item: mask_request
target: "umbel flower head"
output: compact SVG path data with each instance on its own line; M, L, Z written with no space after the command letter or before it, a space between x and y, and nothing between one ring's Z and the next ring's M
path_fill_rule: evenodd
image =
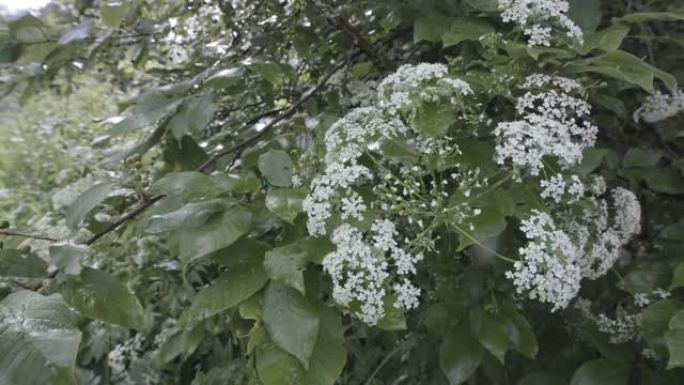
M378 85L378 106L361 107L352 110L332 125L325 135L324 171L312 179L309 195L303 200L303 207L308 216L307 227L311 235L326 235L331 229L331 239L337 248L323 259L323 268L332 278L334 299L341 305L358 310L356 314L365 322L372 325L383 317L386 298L395 298L394 306L408 310L417 306L420 290L412 284L410 277L417 272L415 265L424 257L415 245L417 240L400 234L395 220L408 218L410 223L422 228L423 220L400 214L403 206L437 204L437 198L430 196L420 196L418 179L430 172L418 164L404 164L384 158L380 150L384 143L396 140L406 144L418 155L440 154L444 155L458 150L449 137L435 138L425 136L413 125L412 120L421 102L461 103L463 98L472 92L466 82L449 76L447 67L441 64L424 64L404 65ZM363 186L371 185L370 192Z
M528 46L551 46L553 36L552 33L556 30L562 30L568 38L583 45L583 35L582 31L567 15L569 8L569 2L562 0L498 0L499 8L501 11L501 17L504 22L513 22L517 24L522 28L524 33L528 38Z

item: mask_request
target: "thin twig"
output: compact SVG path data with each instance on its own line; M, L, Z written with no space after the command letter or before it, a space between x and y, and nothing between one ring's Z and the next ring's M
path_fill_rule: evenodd
M59 242L60 240L52 237L41 235L31 234L9 229L0 229L0 235L21 237L33 239L42 240L50 242Z

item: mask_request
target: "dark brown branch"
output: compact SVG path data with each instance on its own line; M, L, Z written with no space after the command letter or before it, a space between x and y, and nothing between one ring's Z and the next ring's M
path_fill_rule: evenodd
M42 235L31 234L25 233L19 231L8 229L0 229L0 235L11 236L41 240L52 242L57 242L60 240L54 238Z
M166 196L162 194L158 194L146 199L134 210L130 212L111 224L106 229L101 232L94 235L88 239L85 243L86 245L90 245L97 241L100 238L108 233L113 231L127 222L133 219L143 212L148 208L161 199Z

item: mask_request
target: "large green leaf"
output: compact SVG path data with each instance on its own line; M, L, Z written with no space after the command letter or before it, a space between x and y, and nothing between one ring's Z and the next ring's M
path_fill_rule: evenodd
M651 21L680 21L684 20L684 8L680 8L669 12L638 12L629 14L622 17L615 21L621 21L633 23L641 23Z
M264 385L301 385L303 370L297 359L283 350L273 343L268 343L259 347L256 352L256 368L259 378Z
M623 41L629 32L630 28L629 26L622 24L617 24L599 31L586 33L584 39L584 44L574 48L581 54L585 55L595 49L598 49L606 52L618 50Z
M176 195L185 199L190 200L217 196L219 191L212 178L204 173L192 171L184 172L171 172L166 174L160 179L154 182L150 189L157 194Z
M110 131L115 134L121 134L130 132L139 129L156 125L158 122L174 113L183 102L185 94L190 88L191 84L188 81L163 87L145 92L130 101L136 105L132 115L115 124Z
M209 217L221 211L225 208L225 200L216 199L212 200L188 203L177 210L168 213L151 216L147 221L146 231L150 233L161 233L183 228L186 229L196 227L205 223Z
M436 13L434 13L427 16L415 20L413 36L414 42L426 41L431 42L439 42L442 40L442 36L450 30L451 24L453 19L447 16Z
M125 1L111 1L101 5L100 10L100 14L104 24L111 28L118 28L125 15L131 10L133 3Z
M301 385L334 385L342 372L346 362L346 350L344 347L344 329L342 323L341 317L332 307L320 306L320 325L315 347L311 357L310 367L303 375Z
M186 265L196 259L201 258L213 252L221 249L230 245L249 230L252 218L251 212L241 207L236 206L212 217L205 223L199 226L187 229L182 229L175 231L172 240L176 243L181 261Z
M66 301L84 316L123 326L129 328L140 330L144 329L144 315L142 306L134 294L115 277L106 272L88 267L83 267L80 277L70 279L65 285L62 292Z
M186 101L180 109L178 113L172 117L168 124L169 128L176 139L179 140L185 135L190 134L200 134L212 120L216 112L219 108L215 101L215 95L211 92L207 92L198 96L194 96Z
M299 292L276 281L272 281L266 289L263 306L263 320L269 336L279 347L296 357L307 371L310 366L310 359L314 349L319 329L319 310L305 297Z
M474 334L484 348L488 350L491 354L495 356L502 365L505 363L505 355L509 341L507 325L502 318L487 312L482 309L473 309L469 315L470 324Z
M167 363L179 356L186 357L195 351L204 337L205 333L205 328L203 324L200 324L190 329L179 329L166 339L160 347L159 357L162 363Z
M227 93L236 93L242 90L244 83L244 70L238 66L233 68L226 68L209 77L204 83L204 87L220 90Z
M272 212L282 219L290 223L292 223L296 217L302 210L302 202L308 193L307 189L301 188L282 188L280 189L270 189L266 197L265 202L267 209Z
M505 320L509 342L510 346L529 358L534 359L538 352L538 345L534 331L532 327L527 320L516 308L514 304L510 303L507 303L503 305L502 314Z
M76 276L80 274L82 269L81 263L87 254L88 250L87 246L64 243L57 243L49 246L49 253L53 264L61 271L65 274Z
M480 343L471 334L468 322L462 322L448 334L444 337L439 352L440 367L447 378L450 385L457 385L462 384L472 376L482 360L484 351Z
M455 106L450 104L442 104L434 102L424 102L418 110L414 119L415 124L421 132L430 137L436 137L444 135L452 124L456 121L458 112Z
M238 305L250 297L262 288L267 281L267 277L263 269L261 255L245 255L240 260L235 262L227 271L222 274L209 286L203 289L198 293L189 309L183 315L181 324L192 327L202 320Z
M677 367L684 367L684 310L680 310L672 317L668 323L668 330L665 334L666 343L668 348L669 353L668 370Z
M653 82L655 78L660 79L671 90L676 89L676 80L673 76L658 69L650 65L641 59L629 53L619 50L615 50L598 56L573 63L569 63L567 67L569 71L575 73L580 72L594 72L632 84L637 85L651 94L655 91Z
M568 15L583 31L592 31L597 28L601 20L601 0L569 0L569 6Z
M44 385L48 384L67 385L75 385L74 370L75 362L81 338L81 334L77 327L77 315L70 310L59 295L46 296L30 291L18 291L7 296L0 303L0 385Z
M489 22L484 19L472 18L457 18L452 21L449 29L441 36L444 47L446 47L460 43L461 41L472 40L476 41L484 35L494 32L494 27Z
M569 385L627 385L629 378L629 368L626 364L618 363L604 359L599 359L591 361L585 362L574 374Z
M265 271L269 278L279 281L286 285L296 289L303 294L305 294L304 277L303 272L307 265L308 261L308 254L296 243L273 249L265 253L264 264Z
M292 185L293 166L292 162L288 154L282 150L270 150L258 157L258 166L259 170L264 176L270 184L280 187L286 187Z
M72 202L68 209L66 220L66 224L70 229L75 230L88 213L98 205L104 201L115 188L116 184L112 183L100 183L91 187L84 192Z
M45 261L34 253L24 252L14 249L0 249L0 276L9 277L34 278L39 278L43 277L48 266Z

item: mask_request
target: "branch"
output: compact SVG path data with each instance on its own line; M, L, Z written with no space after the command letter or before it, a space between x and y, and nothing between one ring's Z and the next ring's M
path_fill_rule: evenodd
M256 123L264 117L276 114L278 115L272 120L260 131L243 141L229 148L223 150L217 153L194 170L198 172L203 172L221 158L227 155L235 152L239 152L262 137L278 123L283 120L290 117L306 102L325 85L332 76L337 71L347 65L347 61L335 67L330 73L329 73L314 87L307 92L296 102L291 106L284 110L280 109L267 111L256 116L247 121L245 125L252 125ZM117 229L122 226L127 222L135 218L156 202L165 197L163 194L158 194L144 200L136 209L125 215L101 232L94 235L85 242L86 246L94 243L103 236Z
M272 120L258 132L250 137L234 146L225 149L217 153L211 157L196 169L196 171L203 171L223 157L234 152L239 152L262 137L272 129L275 125L291 116L306 102L325 85L332 75L345 66L348 62L345 62L340 65L336 66L333 71L329 72L318 84L303 95L298 101L288 108L284 110L272 110L253 118L248 121L249 125L255 124L259 119L277 112L277 116Z
M42 240L50 242L57 242L60 240L54 238L42 235L31 234L20 232L15 230L7 229L0 229L0 235L21 237L33 239Z

